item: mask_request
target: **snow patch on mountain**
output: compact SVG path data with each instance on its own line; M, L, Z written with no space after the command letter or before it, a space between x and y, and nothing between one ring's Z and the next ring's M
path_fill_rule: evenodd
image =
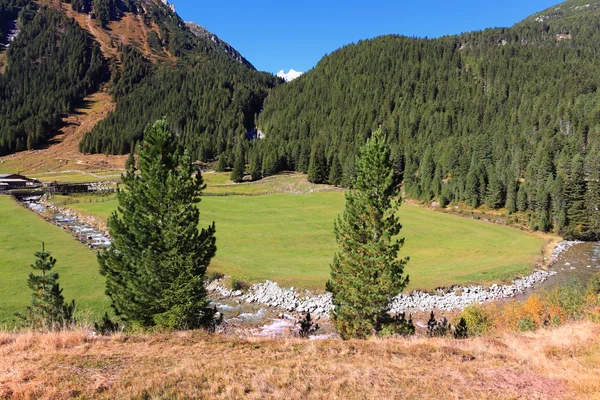
M288 73L284 73L284 69L277 73L277 76L284 79L287 83L299 77L303 74L303 72L299 72L294 70L295 69L290 69Z

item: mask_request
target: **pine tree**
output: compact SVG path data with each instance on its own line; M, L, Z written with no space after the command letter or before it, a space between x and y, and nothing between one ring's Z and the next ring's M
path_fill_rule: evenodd
M135 155L134 157L135 149L135 143L132 142L130 152L125 164L125 170L130 170L131 168L135 168Z
M215 168L216 172L225 172L227 169L227 157L226 153L221 153L219 156L217 163Z
M308 172L308 180L313 183L320 184L326 183L329 176L327 166L327 160L324 147L321 143L314 146L311 154Z
M330 171L328 180L331 185L338 186L341 184L343 176L343 171L337 155L334 155L332 159Z
M467 175L466 179L465 196L466 203L470 206L475 208L479 206L480 204L479 188L478 183L479 181L475 170L471 170Z
M354 153L346 158L344 163L343 170L342 185L348 188L352 188L356 179L356 169L355 158Z
M600 240L600 149L592 149L589 153L587 159L587 188L585 197L589 222L589 227L590 237L587 239L596 240Z
M332 318L336 329L344 339L353 338L363 338L373 333L378 321L382 316L390 298L400 293L408 283L408 276L403 276L404 268L409 258L399 259L398 255L405 239L393 239L401 231L401 225L396 214L400 204L399 193L394 181L394 173L385 141L380 131L376 131L362 148L356 162L357 177L353 189L346 192L346 205L343 216L339 216L335 223L335 236L340 249L335 255L331 268L331 279L327 285L333 296L334 309Z
M524 185L520 183L517 193L517 197L516 204L518 211L524 212L523 211L527 210L527 192Z
M505 206L509 214L514 214L517 210L517 183L513 176L509 176L507 184L507 189Z
M209 307L204 286L204 276L210 261L216 252L214 222L206 229L198 230L199 212L197 205L200 201L201 192L205 188L201 174L197 173L188 154L180 155L175 135L170 131L166 121L162 120L147 129L140 149L138 162L139 174L128 171L122 178L124 188L117 191L118 209L109 217L108 224L113 242L110 248L98 256L101 272L106 278L106 292L117 315L131 324L145 326L159 326L169 328L194 328L208 325L212 320L212 312Z
M261 179L262 175L262 164L260 155L256 150L252 155L250 161L250 173L253 181Z
M490 168L488 175L489 183L488 181L486 197L485 201L487 206L491 208L496 209L501 207L503 203L503 188L501 182L500 182L494 169Z
M573 158L571 165L571 172L565 190L565 195L567 202L568 233L577 237L585 232L587 220L585 198L585 193L586 189L585 182L584 162L581 156L577 155Z
M233 169L231 173L230 178L233 182L242 182L245 174L245 156L241 144L238 144L235 154L235 160Z
M34 270L41 271L41 275L35 275L30 271L27 281L28 287L33 291L31 299L31 305L27 307L26 315L22 317L34 328L39 329L53 329L73 322L73 317L75 305L73 300L70 304L66 304L58 282L59 276L57 272L50 272L56 264L56 261L46 249L42 241L42 251L35 253L36 261L29 266Z

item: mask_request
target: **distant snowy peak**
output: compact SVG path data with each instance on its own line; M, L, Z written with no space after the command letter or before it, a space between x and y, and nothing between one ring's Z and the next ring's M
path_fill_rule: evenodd
M278 74L277 72L277 76L282 78L287 82L289 82L299 77L303 74L303 72L299 72L294 70L295 69L289 69L291 70L287 73L285 73L282 69Z

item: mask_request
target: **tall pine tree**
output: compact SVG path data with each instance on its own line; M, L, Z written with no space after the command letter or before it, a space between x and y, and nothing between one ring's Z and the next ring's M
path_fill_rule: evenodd
M146 326L159 326L171 329L194 328L207 325L213 320L203 283L206 270L216 251L214 223L199 231L199 211L197 205L200 201L201 192L205 188L201 174L197 173L189 156L180 154L175 137L164 120L157 122L146 131L144 141L140 148L138 160L139 174L132 166L123 177L123 188L117 191L118 210L109 217L108 224L113 241L112 246L98 256L101 273L106 276L106 292L111 299L114 310L122 319L135 325Z
M380 131L376 131L362 148L356 162L356 172L357 176L353 190L346 191L346 204L343 216L339 216L335 223L335 236L341 251L335 254L331 269L331 279L328 284L328 289L332 292L334 305L333 320L336 329L344 339L353 338L364 338L373 333L385 311L390 298L400 293L408 283L408 276L403 276L404 268L409 258L399 259L398 255L405 239L394 239L400 231L401 225L396 214L400 203L398 188L395 184L394 173L388 148Z
M244 177L245 171L245 155L241 143L238 143L235 153L235 159L233 169L230 175L230 179L234 182L242 182Z
M313 148L311 154L309 167L308 172L308 180L313 183L320 184L326 183L328 179L329 175L327 165L327 160L325 152L325 148L323 144L317 143Z

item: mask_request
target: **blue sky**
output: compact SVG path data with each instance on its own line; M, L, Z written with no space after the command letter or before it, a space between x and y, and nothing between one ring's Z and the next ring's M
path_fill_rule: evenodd
M315 66L322 57L346 44L390 33L422 37L435 37L491 27L510 26L532 14L557 4L561 0L505 0L501 1L471 0L454 1L450 0L411 1L401 0L328 1L324 0L282 1L267 0L259 1L225 1L171 0L176 6L178 14L186 21L193 21L205 27L233 46L259 70L275 73L282 69L287 72L290 68L304 72Z

